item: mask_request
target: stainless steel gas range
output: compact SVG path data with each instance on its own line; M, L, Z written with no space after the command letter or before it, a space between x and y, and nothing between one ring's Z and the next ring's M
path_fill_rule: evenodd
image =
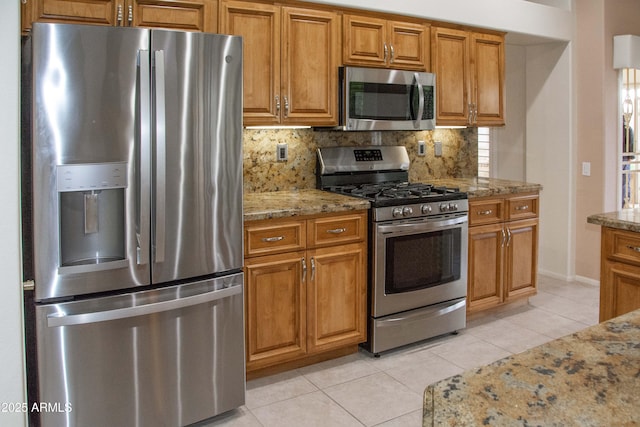
M467 194L456 188L439 187L425 183L410 183L408 179L409 159L405 146L364 146L360 147L334 147L318 149L317 185L320 189L367 199L371 204L369 227L369 316L368 340L365 347L374 354L464 328L466 319L468 203Z

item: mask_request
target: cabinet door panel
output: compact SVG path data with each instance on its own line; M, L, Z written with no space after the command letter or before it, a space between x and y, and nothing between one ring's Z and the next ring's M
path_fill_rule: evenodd
M386 42L386 21L382 19L345 14L343 17L344 38L343 57L344 64L348 64L383 67L386 65L384 51L384 46Z
M506 275L505 281L506 285L506 298L536 294L537 270L537 253L538 219L512 222L506 224L508 237L506 248L507 248Z
M305 252L296 252L279 255L259 257L245 261L246 289L246 312L247 370L256 369L296 358L306 353L306 292L302 282L303 271L302 262Z
M117 11L117 7L116 0L34 0L32 19L35 21L42 22L51 22L107 25L111 26L116 25Z
M266 4L255 4L233 1L223 1L221 5L221 13L220 32L227 34L243 36L243 107L244 125L271 125L279 123L280 117L280 112L277 107L276 97L279 97L280 85L281 16L279 7Z
M441 28L432 28L432 54L433 60L432 67L436 75L436 88L437 94L436 121L438 125L449 124L467 124L469 116L469 77L470 79L468 33L464 31Z
M217 4L216 0L136 0L132 2L133 12L133 25L141 27L164 28L190 31L211 32L216 32L217 28Z
M421 70L425 70L429 68L429 36L428 27L419 24L396 22L391 22L389 33L391 47L389 64L393 68L403 68Z
M362 244L347 245L308 251L308 255L313 267L309 281L308 300L308 352L328 350L350 344L356 344L366 340L366 246Z
M640 268L635 266L618 263L606 262L604 264L603 276L604 282L601 286L600 305L600 322L602 322L640 308Z
M477 126L496 125L504 125L504 42L502 37L486 34L474 33L472 37L472 56L473 76L471 80L473 85L472 92L477 108L476 122Z
M469 231L469 264L468 279L469 283L467 299L469 311L479 310L500 304L503 300L503 279L502 275L503 267L503 247L504 237L502 224L471 227Z
M338 50L340 46L339 16L335 13L283 7L283 37L286 42L282 55L282 122L286 124L302 123L308 125L337 125L337 90Z

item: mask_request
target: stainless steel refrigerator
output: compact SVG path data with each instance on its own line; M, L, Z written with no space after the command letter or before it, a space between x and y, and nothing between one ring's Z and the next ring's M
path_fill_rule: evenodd
M239 37L174 31L61 24L34 24L31 41L33 229L38 402L42 426L175 426L193 423L243 405L245 389L243 313L242 189L242 43Z

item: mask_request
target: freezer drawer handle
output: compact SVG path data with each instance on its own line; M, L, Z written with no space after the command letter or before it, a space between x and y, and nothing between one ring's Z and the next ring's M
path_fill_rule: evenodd
M243 287L238 285L216 291L204 293L183 298L137 306L116 309L107 311L84 313L69 315L55 313L48 316L47 321L48 327L70 326L94 323L105 321L110 321L138 316L146 315L183 308L226 298L234 295L241 294Z

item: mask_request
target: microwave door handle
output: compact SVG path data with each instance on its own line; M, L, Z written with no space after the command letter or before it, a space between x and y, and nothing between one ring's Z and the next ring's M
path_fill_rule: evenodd
M421 120L424 112L425 104L425 100L424 95L423 86L420 82L419 74L414 72L414 77L415 85L418 90L418 94L419 104L417 117L415 119L414 126L416 129L420 129Z
M164 51L160 50L154 52L154 60L155 70L154 74L155 82L155 105L156 147L155 199L154 208L155 227L154 240L154 262L159 263L164 262L165 256L165 230L166 186L166 143L165 84Z
M137 246L137 265L146 265L149 261L150 209L150 187L151 165L151 114L150 91L150 55L148 50L140 50L138 54L140 78L139 84L140 86L139 98L140 108L139 130L140 138L140 174L139 187L137 188L139 200Z

